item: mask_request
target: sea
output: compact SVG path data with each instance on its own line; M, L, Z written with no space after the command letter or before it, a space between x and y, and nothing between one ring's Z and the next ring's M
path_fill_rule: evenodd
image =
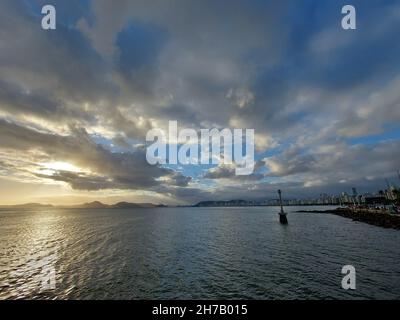
M317 207L287 207L289 225L280 225L277 207L200 208L182 207L177 208L99 209L74 209L0 210L0 299L205 299L400 299L400 231L373 226L330 214L298 213L300 209L322 209ZM342 286L342 268L349 265L354 267L356 289L346 290Z

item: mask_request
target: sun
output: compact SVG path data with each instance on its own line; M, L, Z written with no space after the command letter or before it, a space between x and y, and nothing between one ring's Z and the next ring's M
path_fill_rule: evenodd
M69 163L65 162L51 162L47 163L41 163L42 168L46 170L57 171L61 171L78 172L82 171L82 170L75 166Z

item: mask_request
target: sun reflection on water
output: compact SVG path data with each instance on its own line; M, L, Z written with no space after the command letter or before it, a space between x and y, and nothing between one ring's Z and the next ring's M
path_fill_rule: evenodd
M2 283L0 288L9 290L1 290L0 298L6 299L11 297L21 299L39 297L44 294L49 290L54 290L56 285L57 275L57 270L56 266L58 259L58 253L60 245L59 238L60 240L59 228L57 228L57 222L59 218L52 211L43 211L39 212L33 212L29 215L24 217L23 222L24 226L18 233L11 234L12 228L4 230L9 233L5 238L6 243L4 245L6 251L1 260L6 259L4 263L8 265L8 272L5 283ZM8 293L5 297L1 293L4 291ZM2 273L7 271L0 271Z

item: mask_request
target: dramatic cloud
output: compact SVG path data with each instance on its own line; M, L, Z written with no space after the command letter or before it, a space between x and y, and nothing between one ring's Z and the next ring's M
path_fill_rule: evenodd
M220 165L216 167L207 170L203 176L206 179L211 179L215 180L222 179L234 179L242 181L255 181L263 179L265 175L258 173L253 173L249 175L241 175L243 176L236 175L236 170L237 170L235 165ZM253 168L255 172L263 166L264 161L258 161Z
M51 174L31 173L38 177L67 182L75 189L91 190L112 189L128 189L151 188L162 183L157 179L164 178L164 183L180 186L186 186L191 179L169 169L149 165L146 160L145 151L142 147L130 153L113 153L94 143L84 129L71 128L72 134L68 136L62 136L44 133L4 121L0 119L0 140L2 148L30 152L35 151L40 152L36 160L48 163L62 161L81 168L83 172L69 172L44 166L40 169L48 171L52 170Z
M278 186L297 196L327 192L335 193L353 186L369 191L381 188L384 178L392 180L399 166L400 112L400 43L397 38L400 27L400 5L393 0L367 1L354 0L352 4L357 8L357 30L345 31L340 27L341 9L345 1L290 0L276 1L184 1L110 1L46 0L18 1L4 0L0 6L0 184L32 184L61 183L66 191L89 191L101 197L101 190L147 193L185 203L208 199L267 197ZM177 120L180 127L201 128L255 128L256 166L253 175L238 178L231 166L149 166L145 158L145 137L148 130L155 127L166 128L169 120ZM45 4L53 4L57 9L57 30L45 31L40 28L41 8Z

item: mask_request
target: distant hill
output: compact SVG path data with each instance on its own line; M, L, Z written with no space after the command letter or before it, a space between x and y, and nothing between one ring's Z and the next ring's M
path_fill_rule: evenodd
M195 207L227 207L246 206L255 206L254 201L238 200L230 200L228 201L203 201L196 204Z
M112 207L110 208L120 208L118 209L125 208L154 208L159 206L160 205L155 205L151 203L134 203L124 202L120 202L110 206Z
M97 209L110 208L110 205L104 204L99 201L93 201L95 202L86 203L82 205L81 205L76 206L80 208L84 208Z
M99 201L92 201L94 202L85 203L80 205L66 206L56 206L45 204L35 203L31 203L18 205L14 205L0 206L0 208L7 209L33 209L58 208L62 208L69 209L67 208L78 209L118 209L141 208L149 208L166 207L165 205L161 204L158 205L150 203L139 203L119 202L115 204L111 205L105 204Z
M150 203L140 203L120 202L111 205L105 204L99 201L93 201L95 202L86 203L82 205L74 206L76 208L100 209L117 209L138 208L153 208L162 206L164 205L157 205Z
M0 208L7 208L24 209L33 209L40 208L38 209L48 208L52 208L55 206L48 204L32 203L28 203L26 204L14 205L10 205L0 206Z

